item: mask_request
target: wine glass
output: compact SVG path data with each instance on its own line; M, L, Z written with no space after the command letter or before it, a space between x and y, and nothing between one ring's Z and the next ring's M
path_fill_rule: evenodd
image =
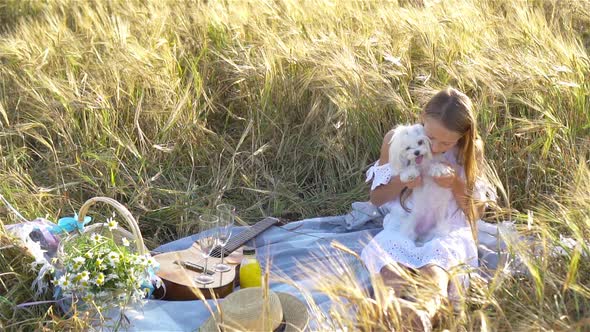
M204 285L212 283L215 279L207 273L207 262L210 255L216 243L216 238L215 234L208 234L207 236L203 236L205 232L215 228L217 225L219 218L215 215L206 213L199 216L199 223L198 227L199 231L201 237L197 241L200 247L202 255L205 260L203 271L199 276L195 277L195 281L199 283Z
M221 247L221 262L215 265L214 268L217 272L225 272L230 271L231 267L224 263L224 249L227 244L232 232L233 227L235 218L235 207L229 204L220 204L216 207L218 219L217 237L218 243Z

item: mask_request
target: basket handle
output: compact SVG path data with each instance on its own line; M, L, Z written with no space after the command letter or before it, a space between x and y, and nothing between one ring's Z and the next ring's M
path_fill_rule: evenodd
M84 203L80 209L78 216L78 222L82 223L88 211L91 206L98 202L102 202L110 205L114 207L124 218L131 230L137 242L136 244L139 254L142 255L146 254L146 250L142 236L136 220L134 218L129 210L125 206L113 199L108 197L94 197L89 199Z

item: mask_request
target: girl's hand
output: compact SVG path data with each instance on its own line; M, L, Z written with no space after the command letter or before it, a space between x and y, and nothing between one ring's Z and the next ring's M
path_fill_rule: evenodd
M453 188L457 179L456 171L451 165L447 164L446 165L452 168L452 173L437 177L433 177L434 181L440 186L444 188Z
M455 174L453 173L451 174L439 177L433 177L434 181L441 187L446 188L452 188L454 185L456 178Z
M411 181L407 182L401 182L402 184L410 189L413 189L422 185L422 178L423 177L419 176L417 177Z

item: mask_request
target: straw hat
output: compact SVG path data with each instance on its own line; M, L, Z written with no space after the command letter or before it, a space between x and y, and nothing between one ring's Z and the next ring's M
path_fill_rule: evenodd
M220 309L222 313L216 312L201 326L200 331L206 332L251 331L283 331L288 332L303 331L306 327L308 323L308 312L305 304L294 296L286 293L269 291L267 302L263 298L263 289L259 287L241 289L229 295L220 302ZM267 305L268 314L264 314L265 308L265 301Z

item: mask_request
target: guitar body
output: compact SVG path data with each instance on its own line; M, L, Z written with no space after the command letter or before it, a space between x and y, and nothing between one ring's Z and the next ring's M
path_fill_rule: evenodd
M165 293L161 290L155 294L155 298L161 298L165 300L198 300L204 298L208 299L213 298L213 292L216 298L222 298L231 293L239 280L237 268L242 258L241 249L235 251L228 256L224 258L224 263L232 268L226 272L216 272L213 268L216 264L221 262L221 258L211 257L207 258L207 269L210 275L214 277L214 282L209 284L204 285L194 281L195 277L199 276L205 264L205 260L197 243L194 243L191 247L185 250L165 253L154 256L154 259L159 262L160 266L157 275L162 279L165 286ZM192 268L186 265L191 264L197 268Z
M214 278L213 284L199 284L194 278L202 273L205 262L202 251L196 241L189 249L163 253L153 256L160 265L157 275L161 278L165 286L165 290L160 288L155 291L154 298L168 300L195 300L217 298L222 298L231 293L239 281L238 275L239 265L243 257L241 248L245 243L276 223L280 222L279 219L268 217L242 232L231 237L224 248L215 247L207 261L207 273ZM224 263L232 267L226 272L216 272L213 267L221 261L221 250L224 250Z

